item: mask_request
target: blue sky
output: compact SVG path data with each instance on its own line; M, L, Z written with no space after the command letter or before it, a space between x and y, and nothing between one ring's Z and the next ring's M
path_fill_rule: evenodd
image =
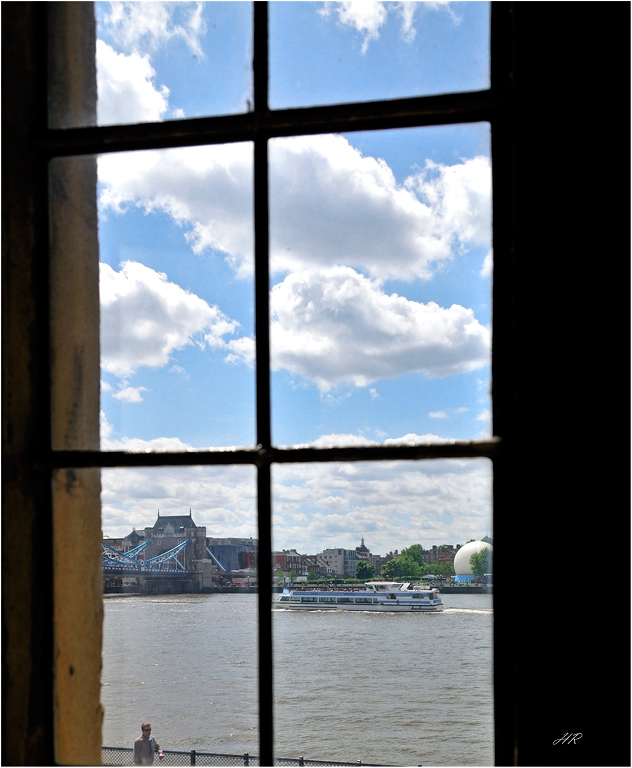
M489 126L468 125L276 139L270 142L272 405L273 441L278 445L329 445L473 439L490 435L489 371L491 330L490 153ZM102 354L102 449L189 450L251 445L255 442L252 247L252 146L243 144L104 156L99 161ZM487 88L489 5L482 2L367 2L283 2L270 4L270 105L274 108ZM245 2L97 3L98 123L155 121L247 111L251 98L251 4ZM310 552L327 547L356 547L362 536L375 554L415 544L461 543L491 533L490 468L484 461L439 461L398 466L365 464L274 468L274 546ZM251 467L202 469L120 470L103 472L103 531L114 537L154 523L156 514L188 513L213 536L256 536L255 479Z

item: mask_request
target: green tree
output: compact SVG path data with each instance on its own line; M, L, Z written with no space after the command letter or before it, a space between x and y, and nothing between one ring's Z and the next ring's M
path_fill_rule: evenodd
M358 561L356 568L356 578L358 579L365 580L369 579L375 575L375 570L374 566L364 561Z
M405 557L409 557L413 559L418 565L423 566L425 563L423 556L423 549L421 544L414 544L407 548L403 549L400 556Z
M492 550L486 547L471 555L469 560L472 570L473 575L480 577L487 573L493 573L493 561Z
M292 583L296 580L297 576L297 572L294 568L290 570L289 575L290 582Z
M421 577L422 573L422 568L413 558L402 554L386 563L381 570L381 575L387 579L398 579L402 578L411 579L416 579Z
M311 582L316 580L317 579L317 575L315 570L311 568L308 574L308 580Z

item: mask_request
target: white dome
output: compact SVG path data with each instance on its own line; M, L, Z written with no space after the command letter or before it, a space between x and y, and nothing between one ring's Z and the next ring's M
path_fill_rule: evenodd
M481 550L487 548L493 551L493 547L489 543L482 541L472 541L460 548L455 557L454 562L455 575L472 575L472 570L470 562L470 557Z

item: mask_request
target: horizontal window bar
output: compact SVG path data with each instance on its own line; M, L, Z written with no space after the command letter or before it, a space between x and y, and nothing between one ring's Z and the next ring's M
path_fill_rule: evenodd
M444 95L270 111L263 110L237 115L167 121L158 123L80 128L47 131L38 143L41 151L51 157L213 144L251 140L257 137L272 137L337 132L376 130L387 128L417 127L489 120L500 101L492 90Z
M447 458L497 458L501 453L502 444L500 438L493 438L488 440L458 441L447 443L434 443L390 446L384 445L373 446L282 448L264 449L256 446L250 449L209 451L137 453L114 451L51 451L48 460L41 456L40 462L51 468L91 468L174 466L193 466L243 464L262 466L278 463L334 462L343 461L403 461Z

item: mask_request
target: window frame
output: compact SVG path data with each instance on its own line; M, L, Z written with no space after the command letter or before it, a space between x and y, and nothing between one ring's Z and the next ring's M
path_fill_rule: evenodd
M630 577L630 356L630 4L621 3L555 3L496 3L492 3L492 83L495 95L492 147L494 182L494 433L503 437L494 457L494 613L495 761L497 765L630 765ZM55 740L54 550L51 478L55 466L72 466L72 454L51 454L48 250L48 157L95 151L108 136L133 150L142 136L161 145L166 126L123 127L112 132L73 130L64 138L47 130L47 15L53 11L92 6L88 3L2 2L2 237L2 418L3 430L2 603L3 652L2 763L9 765L53 765ZM84 613L76 617L87 645L98 652L89 662L96 685L88 694L79 723L64 723L76 733L66 764L98 764L100 745L91 728L99 719L99 643L95 617L87 621ZM577 556L597 547L604 536L616 556L607 560L606 582L613 592L612 602L597 614L576 609ZM73 555L85 558L81 589L100 578L100 554L85 555L86 544L100 550L98 537L83 535L73 544ZM548 567L544 585L550 600L537 613L526 608L533 599L533 563L543 556ZM196 124L227 139L251 121L241 117ZM105 466L107 455L86 453L76 460L85 466ZM564 733L584 731L579 743L561 744ZM604 368L606 338L619 344ZM93 741L94 759L83 759L82 749ZM587 296L593 300L578 320L578 308ZM610 412L590 412L595 404L606 404ZM578 256L594 257L578 267ZM586 666L587 651L597 662ZM588 327L597 343L587 342Z
M441 458L490 458L494 463L494 489L502 482L503 437L510 405L504 386L511 376L511 366L504 362L503 352L508 350L512 291L510 258L511 248L511 162L508 150L511 142L512 78L510 47L511 4L492 4L491 41L491 87L483 91L273 111L268 108L268 30L266 2L254 2L254 109L250 113L148 124L49 129L40 115L35 141L39 188L44 198L38 229L48 233L47 169L52 160L116 152L250 141L254 144L256 391L257 446L245 450L139 454L93 450L54 450L49 429L43 426L43 441L38 451L37 464L42 477L50 479L57 472L119 467L190 466L246 464L257 467L259 570L261 584L271 583L271 469L274 464L298 462L381 461L423 461ZM492 125L492 154L495 272L493 288L494 325L492 371L494 386L494 435L493 439L441 444L329 448L276 448L271 441L270 396L268 222L268 140L279 137L336 132L347 132L483 122ZM260 764L273 765L273 664L259 663ZM267 590L259 591L259 659L272 658L272 621ZM507 752L506 731L500 732L496 721L496 763L502 763ZM42 384L40 404L50 403L50 378ZM500 512L497 494L494 499L494 537ZM504 693L496 684L497 712ZM95 560L91 565L97 573L101 564ZM39 322L45 329L50 321L45 318ZM52 362L44 355L44 370ZM43 305L50 308L50 296Z
M48 161L62 157L250 141L254 146L254 227L256 378L256 448L231 451L166 452L143 454L81 450L69 451L51 450L47 464L54 470L171 466L210 466L245 463L257 467L259 578L261 585L271 583L272 518L271 466L281 463L351 461L422 461L440 458L498 458L501 447L497 402L499 373L498 343L495 333L492 357L492 377L494 381L494 435L491 439L411 446L388 446L320 448L276 448L271 437L269 293L268 141L278 137L485 122L491 124L495 263L503 261L503 249L498 247L496 207L503 184L498 178L499 117L507 106L509 75L507 61L498 62L498 26L506 24L506 11L497 5L492 5L491 50L491 87L487 90L399 99L276 110L268 108L268 2L254 2L253 7L253 110L246 114L167 121L163 123L69 128L48 130L42 139L42 150ZM272 618L267 590L261 589L258 596L259 700L260 764L273 766L273 699ZM496 299L498 290L505 291L505 281L494 278L494 328L503 325Z

